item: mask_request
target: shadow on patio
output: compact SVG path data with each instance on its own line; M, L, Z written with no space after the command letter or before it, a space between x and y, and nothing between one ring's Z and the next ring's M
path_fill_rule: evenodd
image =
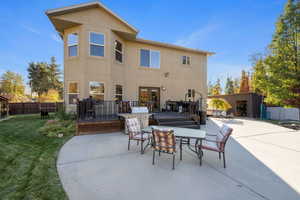
M76 199L141 199L145 200L162 199L215 199L246 200L250 199L295 200L300 198L299 192L300 187L294 188L288 184L287 180L294 184L299 182L299 174L290 173L291 177L284 175L288 178L283 179L277 175L278 167L290 166L294 172L299 172L299 165L293 168L300 160L299 151L289 155L298 160L281 164L277 166L275 161L266 165L265 161L269 159L273 160L277 156L286 156L284 149L273 151L272 147L248 138L235 139L235 136L242 135L243 128L235 128L240 125L235 124L234 137L230 138L226 148L227 162L227 168L223 170L222 161L218 160L218 153L204 151L204 162L201 168L195 154L185 148L183 154L183 160L179 162L179 153L177 154L175 170L171 170L171 156L162 154L161 158L157 156L156 165L152 166L152 152L149 148L143 156L139 152L139 147L132 145L131 151L127 151L127 136L121 133L80 136L75 137L65 144L60 153L57 165L60 176L65 189L71 200ZM216 130L221 121L210 120L206 128L210 131ZM242 120L244 126L248 129L247 125L248 121ZM264 133L264 129L259 133Z

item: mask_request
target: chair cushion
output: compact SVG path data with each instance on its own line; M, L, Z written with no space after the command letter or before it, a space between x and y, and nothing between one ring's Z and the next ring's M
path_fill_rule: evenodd
M139 120L136 118L128 118L130 119L126 119L126 126L128 130L130 138L131 137L133 137L138 134L141 134L141 128Z
M172 130L164 131L156 129L153 129L153 131L154 147L157 150L162 151L170 153L176 152L176 140L174 135L174 131Z
M224 124L221 128L221 130L217 133L216 140L220 142L223 142L228 135L232 132L232 128L231 128L228 126Z
M205 140L203 140L202 144L202 148L205 149L216 151L219 151L219 148L216 142L209 141Z

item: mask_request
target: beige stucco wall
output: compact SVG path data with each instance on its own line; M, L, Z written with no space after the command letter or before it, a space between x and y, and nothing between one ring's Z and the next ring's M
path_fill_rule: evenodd
M187 89L194 89L203 94L206 99L207 67L207 56L204 54L156 46L138 42L124 40L114 33L112 29L130 33L134 32L109 14L99 8L95 8L79 12L63 15L56 18L83 24L78 26L64 30L63 36L64 38L64 70L65 96L66 104L69 104L67 96L68 84L71 81L79 82L80 98L87 98L89 95L89 81L103 82L105 85L105 100L113 100L115 93L115 85L119 84L123 86L123 100L138 100L139 86L152 87L166 87L165 91L160 91L161 108L164 107L165 100L184 100ZM99 32L105 34L105 50L104 57L97 57L89 56L89 32ZM160 51L160 69L145 68L140 66L140 49L142 48ZM79 35L79 55L75 57L68 57L67 44L67 35L76 31ZM123 56L123 63L119 63L115 61L114 48L114 40L122 42L124 51ZM183 65L181 59L182 55L191 56L191 65ZM170 73L168 77L163 76L166 72ZM68 106L70 110L75 106Z

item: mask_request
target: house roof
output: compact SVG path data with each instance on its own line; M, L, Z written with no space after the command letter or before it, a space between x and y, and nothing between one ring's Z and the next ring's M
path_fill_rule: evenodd
M98 1L94 1L92 2L84 3L65 7L54 9L50 9L46 11L46 14L50 19L55 26L55 27L58 32L62 32L63 29L67 27L71 27L80 24L74 23L76 22L71 22L60 19L54 18L53 17L69 13L76 12L87 9L94 8L102 8L135 32L135 34L122 32L117 30L112 30L121 37L127 40L140 43L169 48L186 51L197 53L204 54L209 56L215 54L214 52L205 51L197 49L189 48L172 44L165 43L156 41L148 40L136 37L138 30L120 17L112 11L106 7Z
M189 48L185 47L172 44L160 42L156 41L148 40L140 38L136 38L134 41L141 43L153 45L163 47L175 49L187 51L198 53L205 54L211 56L209 55L214 55L215 53L213 52L205 51L197 49L191 48Z
M216 53L207 51L191 48L189 48L172 44L156 41L144 39L142 38L138 38L135 36L134 36L131 34L126 33L114 30L113 31L121 37L125 39L130 41L135 42L152 45L162 47L169 48L186 51L203 54L205 54L209 56L213 55Z
M79 4L54 9L50 9L46 11L46 15L49 17L52 17L61 15L69 13L76 12L87 9L94 8L102 8L106 11L124 24L135 32L137 33L139 32L138 30L123 19L120 17L115 13L106 7L98 1L95 1L91 2Z

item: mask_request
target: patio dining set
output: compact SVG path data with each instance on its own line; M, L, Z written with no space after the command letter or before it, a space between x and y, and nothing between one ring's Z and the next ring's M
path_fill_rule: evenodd
M182 159L182 149L184 144L199 158L200 166L202 166L203 150L208 150L220 153L219 154L219 159L223 158L223 165L226 169L225 152L225 146L227 141L233 130L232 128L224 124L218 132L214 134L207 134L206 131L198 129L193 129L177 127L161 126L150 126L142 128L140 121L136 118L128 118L125 122L126 127L128 131L128 150L130 150L131 141L136 141L138 146L141 142L140 151L143 155L147 147L152 147L153 153L153 157L152 164L155 165L155 155L157 151L159 154L164 153L172 155L173 159L172 165L172 169L175 169L175 159L177 151L176 144L180 143L179 144L180 161Z

